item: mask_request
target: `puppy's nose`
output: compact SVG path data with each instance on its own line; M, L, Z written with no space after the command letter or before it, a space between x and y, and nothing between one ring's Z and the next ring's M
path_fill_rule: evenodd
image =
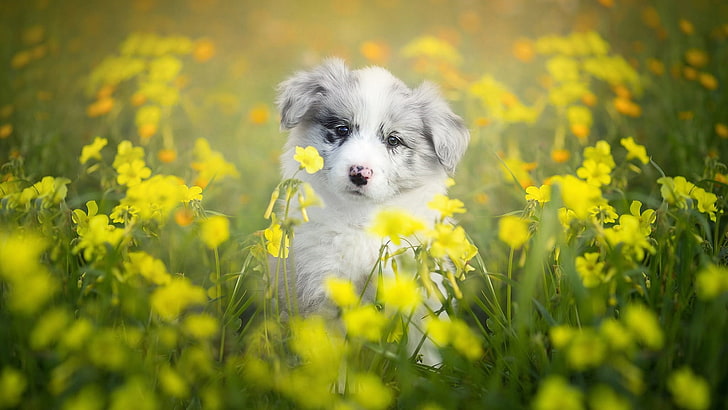
M373 172L370 168L362 166L356 165L350 167L349 177L351 182L357 186L361 186L366 185L368 181L372 176Z

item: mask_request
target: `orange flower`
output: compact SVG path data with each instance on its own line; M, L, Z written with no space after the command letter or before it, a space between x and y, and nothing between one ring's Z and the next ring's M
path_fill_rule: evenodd
M194 221L194 214L191 209L185 207L177 210L174 215L174 219L178 226L185 227L191 225Z
M592 107L596 106L597 100L597 99L596 95L590 92L586 92L588 93L583 94L581 98L582 103L590 107Z
M177 153L176 150L172 149L162 149L158 151L157 156L160 161L164 163L170 163L175 161L177 157Z
M152 137L153 136L157 133L158 128L156 124L142 124L138 129L138 133L140 137L144 140L145 140Z
M689 21L684 19L680 19L679 22L679 27L682 32L687 35L690 35L694 33L694 25Z
M698 72L695 68L691 67L684 67L683 70L683 75L685 79L690 80L695 80L698 76Z
M376 64L385 64L389 59L390 54L390 50L388 46L381 42L370 41L366 41L361 44L360 49L360 53L368 60Z
M530 39L522 38L515 41L512 48L512 52L515 57L519 60L523 62L528 62L532 61L535 55L535 49L533 43Z
M615 109L621 114L633 117L637 117L641 116L642 111L640 106L628 99L622 98L615 98L614 103Z
M137 92L131 96L130 103L131 101L132 106L137 107L141 106L142 105L147 101L147 97L142 93L141 92Z
M709 90L714 90L718 88L718 82L717 80L712 74L708 73L700 73L698 77L698 80L703 87Z
M630 99L632 98L631 91L623 85L619 84L615 86L614 85L613 90L614 92L619 98Z
M194 59L199 62L205 62L211 59L216 53L216 48L214 44L211 40L207 39L201 39L196 42L194 47L193 54Z
M13 125L11 124L3 124L0 128L0 139L4 139L9 137L12 134L13 130Z
M555 149L551 151L551 158L554 162L559 163L564 163L570 159L570 151L565 149Z
M103 86L97 91L97 92L96 96L98 100L111 97L115 89L115 87L111 85L107 84Z
M665 67L663 63L659 60L653 58L649 58L647 61L647 68L654 74L659 76L663 75L665 71Z
M583 124L573 124L570 128L572 133L581 140L583 140L589 136L590 132L590 131L589 127Z
M708 64L709 59L708 54L704 51L700 49L694 48L690 48L685 53L685 59L687 63L696 68L701 68Z
M722 138L727 139L728 139L728 125L721 123L717 123L714 128L717 135Z
M94 102L87 107L87 115L92 118L107 114L113 109L114 103L114 99L110 97L106 97L98 100Z
M605 7L610 8L614 6L614 0L598 0L598 1L601 5Z
M259 104L249 111L248 116L250 121L254 124L262 124L266 123L269 119L270 115L270 111L267 105L263 104Z
M484 127L490 125L491 121L488 118L484 117L477 117L474 122L477 127Z

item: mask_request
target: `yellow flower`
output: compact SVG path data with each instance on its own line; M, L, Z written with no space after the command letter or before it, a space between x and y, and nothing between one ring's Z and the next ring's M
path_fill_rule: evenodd
M604 230L604 235L611 246L615 247L622 244L622 251L625 256L634 257L638 262L645 258L645 251L653 254L657 251L648 240L641 225L640 218L630 215L625 214L620 216L618 225Z
M628 410L632 409L629 399L619 396L616 392L606 385L599 385L590 392L589 402L590 408L594 410Z
M545 204L551 200L551 185L543 185L539 187L531 186L526 188L526 192L525 199L529 201L535 201L541 204Z
M79 232L80 239L72 250L73 254L83 251L83 256L86 260L90 261L104 256L109 245L113 248L120 243L124 236L124 231L109 224L109 217L103 214L88 217L88 224L85 230Z
M715 133L720 137L724 139L728 139L728 125L727 125L723 123L716 123L714 127Z
M558 186L562 200L567 209L560 216L563 223L567 222L568 216L572 215L581 220L586 220L591 216L591 212L594 207L604 202L601 191L598 187L581 180L572 175L567 175L563 176L557 176L552 179L554 185Z
M419 305L422 300L422 296L417 283L413 278L405 277L399 274L398 276L385 278L383 282L383 286L378 290L382 301L389 307L393 307L398 310L410 311Z
M289 253L290 239L287 234L285 234L278 223L274 221L264 232L264 237L266 241L266 248L269 254L275 257L282 258L287 258Z
M664 338L660 324L656 314L644 306L637 304L628 305L624 310L622 320L633 335L648 348L655 350L659 350L664 345Z
M549 336L554 347L560 349L564 348L569 344L576 334L576 330L568 325L559 325L549 328Z
M167 284L154 290L150 297L151 306L154 312L164 319L170 321L175 319L186 309L191 306L201 305L207 302L207 297L204 289L192 284L188 279L181 277L177 277Z
M702 86L708 90L714 90L718 88L718 81L715 76L709 73L703 73L698 74L698 80Z
M315 147L311 146L307 146L306 148L298 147L298 145L295 149L294 160L300 163L300 169L305 169L307 173L312 174L322 169L324 165L324 160L319 154Z
M700 49L694 48L690 48L685 53L685 59L687 63L696 68L701 68L707 65L709 61L709 57L707 53Z
M632 201L630 208L630 214L638 218L639 219L640 229L644 236L649 236L652 232L652 225L656 220L656 213L653 209L648 209L643 212L641 212L642 203L639 201Z
M383 410L389 408L393 401L394 395L391 389L385 386L379 377L371 373L359 373L353 375L351 381L351 395L356 403L366 410Z
M162 285L169 283L172 279L171 275L167 272L167 268L161 260L155 258L143 251L137 252L130 252L128 256L129 261L125 262L124 266L127 272L131 275L140 275L153 284Z
M359 304L359 297L353 284L350 280L333 277L326 278L325 285L330 298L338 307L350 307Z
M697 296L704 300L708 300L713 299L728 291L728 268L721 266L711 264L701 270L697 275L695 284Z
M141 147L135 147L130 141L124 140L117 145L117 153L113 162L112 166L117 170L121 165L126 163L130 163L136 160L143 160L144 156L144 149Z
M507 244L514 249L518 249L528 241L530 235L529 232L529 225L527 221L519 217L511 215L506 215L501 218L499 222L499 228L498 235L499 239Z
M480 339L472 329L463 321L459 319L453 319L450 323L449 329L450 337L450 342L454 349L470 360L478 360L483 354L482 343Z
M84 164L91 159L101 160L102 158L100 153L101 149L107 145L108 141L106 138L96 137L92 143L83 147L82 148L82 152L79 158L80 163Z
M575 263L576 269L583 282L584 287L591 288L595 287L602 283L604 279L604 262L599 262L599 253L585 253L584 255L576 258Z
M586 147L583 152L584 160L591 160L598 164L603 164L607 166L611 171L616 165L613 158L611 154L611 146L605 140L600 140L592 147Z
M12 367L6 365L0 374L0 403L10 408L20 405L22 396L27 387L28 383L25 376L18 370Z
M679 406L685 409L692 410L703 410L710 407L710 387L706 380L700 376L695 374L689 367L684 367L675 371L669 376L667 385L673 397L674 402Z
M432 201L430 201L427 205L430 209L437 210L440 214L442 218L448 218L452 217L456 213L466 213L463 202L457 199L451 199L444 195L440 194L436 194Z
M230 234L229 229L229 220L225 217L220 215L216 215L208 218L201 223L200 237L203 242L208 248L213 249L217 247L228 239Z
M611 175L610 177L611 170L605 163L598 163L592 160L588 159L583 162L582 167L577 169L577 176L587 181L588 184L596 186L608 185L611 181Z
M567 352L567 360L570 366L577 371L581 371L598 366L604 361L607 351L607 346L598 333L591 329L584 329L576 333L569 344Z
M182 192L182 202L187 203L191 201L200 201L203 199L202 192L202 188L198 186L189 187L186 185L179 185Z
M468 240L464 230L461 226L455 227L449 224L437 224L434 230L427 235L432 239L430 246L430 253L433 257L438 258L449 257L458 270L466 270L466 263L477 254L477 248Z
M462 60L462 58L458 51L449 43L441 39L431 36L422 36L413 40L402 49L402 55L407 58L421 58L430 59L447 63L453 65L459 65Z
M425 223L418 219L412 216L407 212L399 209L383 209L376 214L372 224L369 229L370 232L382 238L389 238L394 245L401 245L401 237L408 237L414 235L425 228Z
M643 164L647 164L649 161L645 147L636 143L632 137L624 138L620 140L621 145L624 146L627 151L627 160L635 158L642 162Z
M0 278L8 284L9 289L7 299L8 306L12 311L23 314L33 314L43 307L53 296L57 290L58 286L55 279L41 262L43 254L48 246L48 242L39 235L30 232L0 232Z
M147 380L138 376L128 378L126 382L120 387L116 388L110 395L110 401L109 410L121 410L125 409L146 410L151 410L159 408L159 404L154 390Z
M633 346L634 340L631 332L627 328L614 318L607 318L600 325L599 331L605 338L608 342L611 348L616 351L629 351Z
M64 308L57 307L45 311L43 315L37 321L30 335L30 347L37 350L44 349L57 341L67 331L69 322L72 322L72 315Z
M198 339L209 339L216 335L220 327L218 320L214 317L203 313L201 314L190 315L184 319L183 325L183 329L186 334Z
M560 376L549 376L543 380L535 397L532 403L532 407L536 410L582 410L584 407L582 402L583 398L583 393L579 390L569 385L567 381Z
M343 313L342 318L347 330L348 334L353 337L359 337L372 342L380 341L388 319L372 305L365 305L345 310Z
M131 186L138 185L142 180L151 177L151 169L147 167L143 160L134 160L134 161L121 164L116 171L118 171L117 182L121 185Z
M183 399L189 397L189 386L186 380L176 371L170 365L163 365L158 373L159 385L165 393L173 397Z

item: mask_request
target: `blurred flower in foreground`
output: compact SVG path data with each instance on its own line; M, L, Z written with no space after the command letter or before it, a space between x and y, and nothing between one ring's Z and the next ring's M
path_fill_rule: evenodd
M229 221L226 217L218 215L214 215L203 221L201 225L200 237L203 242L208 248L213 249L217 247L229 238Z
M717 297L724 293L728 292L728 268L721 266L711 264L701 270L697 275L695 284L697 296L704 300L709 300Z
M39 235L32 232L18 232L0 232L0 279L8 284L7 303L10 310L23 314L33 314L43 307L55 294L58 286L54 278L43 264L41 264L42 256L48 246L48 242Z
M395 209L386 209L377 213L369 230L372 233L382 238L388 238L396 245L401 245L401 237L409 237L424 229L426 225L422 221L412 216L406 211Z
M511 215L507 215L500 218L498 235L499 239L514 249L518 249L529 239L529 233L528 222L519 217Z
M692 410L703 410L710 407L710 387L705 379L693 373L691 369L686 366L673 372L668 379L668 388L672 394L674 400L677 405L685 409Z
M5 366L0 373L0 401L3 407L12 408L20 404L22 396L26 388L28 383L23 373L10 366Z
M201 305L207 302L207 297L204 289L192 284L187 278L179 277L174 279L164 286L158 288L150 295L150 300L153 311L166 320L174 320L185 310L190 306Z
M384 279L383 285L379 290L380 296L382 301L386 306L395 308L406 312L410 311L418 306L422 300L422 296L417 283L413 278L406 277L399 275L395 277L388 277Z
M549 376L542 381L538 391L532 403L533 410L582 410L584 407L582 402L583 396L582 392L569 384L565 379L560 376Z

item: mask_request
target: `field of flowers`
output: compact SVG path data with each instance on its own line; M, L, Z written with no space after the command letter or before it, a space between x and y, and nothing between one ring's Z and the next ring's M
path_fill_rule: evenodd
M103 2L34 0L0 2L0 297L0 408L61 409L253 408L422 409L474 408L533 409L728 408L728 230L725 216L728 175L728 4L720 1L665 2L641 0L347 1L256 2L212 0ZM284 140L274 105L276 84L294 71L316 64L329 55L345 58L352 67L381 64L413 86L426 79L435 82L471 129L471 145L453 180L448 197L436 197L429 205L442 215L431 232L423 222L395 210L378 215L369 230L382 238L381 258L371 272L380 289L374 301L363 300L349 282L327 281L330 298L342 310L339 324L316 317L279 317L278 265L269 263L269 254L285 259L296 226L306 222L307 207L321 206L311 188L290 175L280 180L278 158ZM440 367L417 364L407 351L408 325L426 293L443 303L422 325L444 359ZM317 152L300 148L301 172L316 172L321 166ZM427 272L443 275L446 293L434 287ZM391 253L388 243L411 245ZM288 206L297 197L302 207Z

